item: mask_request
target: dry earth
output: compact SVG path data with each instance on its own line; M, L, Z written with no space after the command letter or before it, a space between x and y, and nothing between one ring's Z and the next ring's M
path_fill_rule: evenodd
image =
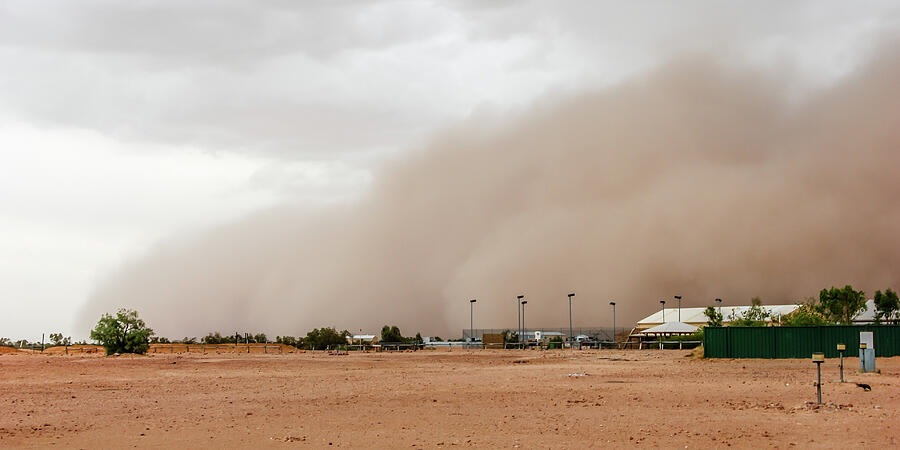
M880 374L859 374L848 368L847 379L871 384L869 393L852 383L838 384L838 362L830 359L824 364L822 408L806 402L815 400L815 365L807 360L698 360L685 357L687 351L593 351L422 351L410 353L370 353L335 356L319 353L273 355L211 354L122 357L9 354L0 356L0 447L72 447L76 448L173 447L449 448L454 447L510 448L587 448L637 446L681 448L736 447L812 447L873 448L896 447L900 438L900 358L878 359ZM857 367L857 359L849 358L847 368Z

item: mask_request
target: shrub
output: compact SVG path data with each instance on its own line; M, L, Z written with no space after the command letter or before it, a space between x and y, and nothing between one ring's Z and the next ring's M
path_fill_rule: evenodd
M133 353L142 354L146 352L149 347L149 339L153 332L138 315L135 310L119 309L115 316L104 314L90 334L91 339L98 342L105 348L107 355L115 353Z

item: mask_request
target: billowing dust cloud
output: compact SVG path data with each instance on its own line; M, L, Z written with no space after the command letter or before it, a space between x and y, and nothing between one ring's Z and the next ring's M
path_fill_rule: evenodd
M459 125L435 138L432 144L390 162L377 171L372 189L354 204L313 211L284 205L215 229L162 242L140 260L121 268L97 289L83 311L82 322L86 330L102 312L125 306L138 309L161 336L177 337L238 330L297 335L320 326L375 332L384 324L396 324L407 334L458 336L469 324L469 298L476 298L475 327L515 327L515 295L528 295L527 324L538 327L558 327L568 323L566 294L575 290L575 326L611 326L610 299L618 303L618 325L626 326L658 308L658 301L680 293L686 306L706 306L719 296L729 304L745 304L756 295L769 305L803 300L824 287L849 283L870 293L900 284L900 78L900 57L882 55L833 86L797 102L786 84L774 76L725 68L703 59L678 62L609 89L535 104L533 112L504 123Z

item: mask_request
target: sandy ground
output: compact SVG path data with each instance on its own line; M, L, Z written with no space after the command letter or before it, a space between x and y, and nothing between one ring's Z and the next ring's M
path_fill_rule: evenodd
M0 355L0 447L71 447L75 448L176 447L447 448L451 447L520 448L587 448L637 446L680 448L739 447L896 447L900 441L900 358L878 360L880 374L855 374L856 358L846 359L848 380L871 384L872 392L866 392L852 383L839 384L837 360L828 360L823 367L823 408L805 402L815 401L815 365L808 360L698 360L685 357L688 351L556 351L422 351L411 353L373 353L332 356L321 353L273 355L220 354L164 355L129 357L18 355Z

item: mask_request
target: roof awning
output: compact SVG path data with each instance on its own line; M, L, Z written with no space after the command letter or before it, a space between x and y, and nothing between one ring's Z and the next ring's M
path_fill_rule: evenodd
M640 334L648 335L651 334L691 334L697 331L698 327L681 322L668 322L661 325L644 330Z

